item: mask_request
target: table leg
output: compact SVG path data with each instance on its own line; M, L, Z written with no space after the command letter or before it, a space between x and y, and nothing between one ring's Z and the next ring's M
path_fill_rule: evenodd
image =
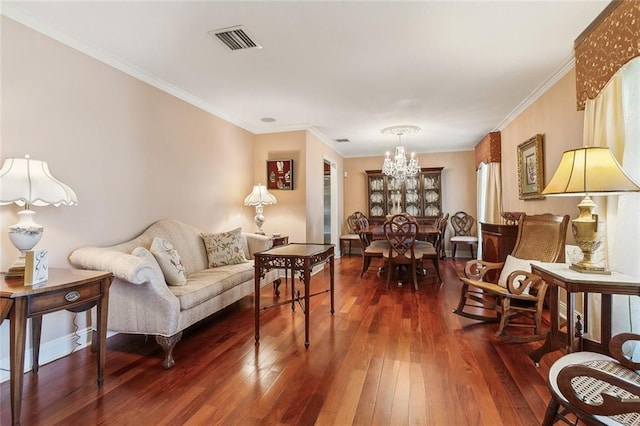
M13 425L20 425L20 420L23 384L26 335L27 309L27 301L26 297L20 297L15 299L13 309L10 314L10 383L11 405L12 421Z
M566 325L567 339L567 343L565 348L567 353L575 352L574 347L575 318L575 294L572 292L567 292L566 311L566 318L567 320Z
M32 348L32 374L38 374L39 368L39 353L41 337L42 315L31 317Z
M330 305L331 303L330 310L331 314L333 315L335 311L334 308L334 259L333 255L330 259Z
M295 261L292 261L291 266L291 277L292 275L291 284L291 311L295 311L296 296L295 285L295 271L294 267Z
M605 354L609 354L609 343L611 339L612 335L611 327L612 311L612 294L602 294L601 297L601 351Z
M305 347L308 348L310 343L309 340L309 329L310 323L309 319L310 311L309 303L310 285L311 273L310 275L311 269L310 260L305 258L304 273L304 281L305 293L304 297L305 309Z
M111 282L111 278L107 278L101 281L102 294L100 299L97 304L98 349L98 386L101 387L104 379L104 369L106 357L106 341L107 327L108 311L109 289Z
M261 269L260 265L256 264L255 266L254 289L254 313L255 319L254 317L255 323L255 342L258 343L260 338L259 333L259 325L260 303L260 281Z

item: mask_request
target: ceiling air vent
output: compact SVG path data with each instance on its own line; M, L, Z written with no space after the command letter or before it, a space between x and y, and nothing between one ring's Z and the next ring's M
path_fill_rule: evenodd
M344 143L349 142L351 141L347 138L339 138L334 140L338 143Z
M257 48L261 50L262 46L253 40L248 34L242 26L236 26L234 27L224 28L216 30L208 31L211 36L216 38L226 45L231 51L244 50Z

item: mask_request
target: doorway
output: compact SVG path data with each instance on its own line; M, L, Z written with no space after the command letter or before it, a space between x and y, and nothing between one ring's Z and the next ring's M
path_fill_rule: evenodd
M325 244L336 244L338 232L337 181L337 167L336 163L325 157L323 160L324 180L323 209L323 239Z

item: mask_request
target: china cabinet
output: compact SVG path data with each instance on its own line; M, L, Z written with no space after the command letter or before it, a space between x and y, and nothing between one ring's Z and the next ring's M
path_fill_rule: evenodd
M368 195L368 214L370 222L377 223L386 220L386 215L405 212L415 217L421 222L431 222L442 213L442 173L443 167L435 168L422 168L420 173L403 181L385 175L379 170L366 170L367 175Z

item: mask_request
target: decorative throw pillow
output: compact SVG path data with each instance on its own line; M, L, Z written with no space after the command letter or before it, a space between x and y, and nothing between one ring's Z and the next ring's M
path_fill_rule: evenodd
M219 267L219 266L242 263L246 261L242 241L242 228L237 228L231 231L214 234L201 234L204 242L207 253L209 268Z
M498 285L503 287L507 287L507 282L509 275L513 272L517 270L523 270L521 271L531 272L531 265L530 267L531 260L527 260L516 258L510 255L508 255L498 280ZM523 292L523 294L529 294L529 288L527 287Z
M165 278L165 281L170 285L181 286L187 283L186 272L179 255L170 242L158 237L155 237L150 247L150 251L154 256L160 266Z

